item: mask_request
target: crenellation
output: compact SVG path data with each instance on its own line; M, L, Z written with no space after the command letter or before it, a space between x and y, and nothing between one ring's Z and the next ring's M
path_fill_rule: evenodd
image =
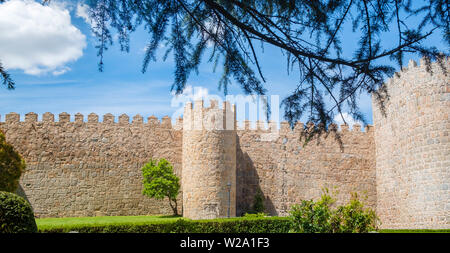
M369 124L365 126L365 132L368 133L372 133L373 131L373 125L369 125Z
M417 62L412 59L410 59L408 63L408 69L410 70L416 67L417 67Z
M170 117L169 116L165 116L162 118L161 127L167 129L171 129L172 127L172 121Z
M249 120L244 120L244 124L243 122L244 126L244 130L251 130L251 121Z
M54 114L50 113L51 112L47 112L43 114L42 117L42 121L45 123L53 123L54 121Z
M291 128L289 122L286 121L282 121L280 124L280 131L283 133L287 133L291 132L292 129Z
M115 122L115 116L110 113L108 113L104 115L103 118L103 123L106 124L114 124Z
M176 121L174 128L174 130L183 130L183 119L181 116L177 118Z
M38 120L38 115L36 113L32 112L25 114L25 122L30 123L36 123Z
M349 132L349 125L345 124L341 124L340 126L341 130L341 132L346 133L344 132Z
M331 123L328 127L328 131L330 132L334 132L338 131L338 125L335 123Z
M303 133L305 131L305 127L303 122L297 121L294 126L294 132L299 133Z
M143 117L140 115L138 114L134 116L132 122L133 125L142 125L143 123Z
M88 116L88 123L98 123L99 121L99 117L98 115L94 113L90 113Z
M20 115L16 113L12 112L8 114L6 114L5 118L5 122L8 123L15 123L20 122Z
M150 125L152 127L159 127L161 124L157 117L153 115L149 117L148 116L147 121L148 125Z
M59 114L59 122L62 123L66 123L70 122L70 114L67 113L67 112L63 112Z
M119 117L119 124L123 125L127 125L131 122L128 121L130 121L130 117L126 114L121 114Z
M203 119L204 119L203 115L204 109L203 100L196 100L195 102L194 100L193 111L193 120L192 124L193 126L193 130L202 130L203 128Z
M305 129L307 132L313 132L315 129L315 124L312 122L308 122Z
M352 129L353 132L361 132L361 125L359 124L353 124Z
M265 131L266 129L266 122L261 120L257 120L256 123L256 130Z
M75 114L74 118L74 122L78 124L83 124L84 122L84 115L78 112L78 113Z
M268 123L268 129L270 132L274 132L278 131L278 129L277 122L272 120L271 119Z

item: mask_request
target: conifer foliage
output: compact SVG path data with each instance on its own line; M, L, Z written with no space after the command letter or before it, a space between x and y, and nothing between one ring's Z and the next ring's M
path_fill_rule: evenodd
M238 84L246 94L266 95L266 79L259 59L265 46L281 49L288 72L300 76L296 87L292 87L292 93L282 100L286 119L292 124L304 116L313 123L328 126L338 114L344 122L343 109L356 119L365 122L356 99L361 92L373 93L380 102L387 95L384 89L379 89L386 77L394 73L393 63L403 67L405 54L420 55L442 63L447 53L423 41L433 34L440 34L444 43L450 46L450 10L447 0L425 0L421 1L401 0L250 0L86 0L90 7L90 14L97 43L100 71L104 68L103 56L113 41L113 33L117 32L120 49L128 52L130 35L142 24L149 36L141 72L152 69L150 63L157 60L156 52L163 44L167 50L163 60L173 53L175 67L172 91L178 93L182 92L192 72L198 72L199 64L204 60L214 63L214 71L220 63L223 71L218 86L226 94L232 82ZM356 46L349 46L355 39L346 37L344 30L350 27L359 39ZM15 85L1 66L2 82L10 87ZM46 5L51 0L43 0Z

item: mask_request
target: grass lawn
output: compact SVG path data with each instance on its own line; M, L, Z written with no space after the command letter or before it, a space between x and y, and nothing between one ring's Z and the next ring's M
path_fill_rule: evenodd
M76 230L80 227L115 225L135 225L156 224L177 222L176 221L182 217L170 216L100 216L96 217L77 217L55 218L39 218L35 220L40 231L46 231L54 229L63 228L70 230ZM450 233L450 229L441 229L437 230L431 229L383 229L378 231L380 233ZM224 219L216 219L212 221L230 220L228 221L234 220L247 219L236 217L238 218ZM203 220L198 222L209 222L212 220ZM281 217L271 217L277 219L284 219Z
M181 217L171 216L100 216L96 217L76 217L54 218L37 218L36 222L39 229L46 229L58 227L76 226L91 225L96 225L119 224L132 224L136 225L148 223L155 223L169 221L174 221Z

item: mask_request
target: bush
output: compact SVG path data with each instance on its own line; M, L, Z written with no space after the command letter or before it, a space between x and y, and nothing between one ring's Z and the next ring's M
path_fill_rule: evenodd
M243 217L248 218L259 218L266 217L266 213L262 212L258 213L245 213Z
M105 224L67 224L57 227L53 226L39 228L39 232L50 233L66 233L72 231L77 231L81 233L285 233L289 232L290 220L287 218L274 217L258 218L244 218L239 218L216 219L210 220L193 220L182 218L174 218L173 220L155 221L140 223L127 223Z
M155 160L151 160L142 168L143 180L143 194L152 198L158 199L162 199L168 196L169 204L173 211L174 215L178 215L178 211L177 198L179 192L180 186L179 179L174 173L172 167L168 161L164 159L160 159L157 165Z
M24 161L18 153L14 149L11 145L7 143L4 135L0 129L0 191L15 192L18 187L19 183L19 179L21 175L24 171L26 166Z
M252 213L256 214L260 213L264 213L265 209L264 204L264 196L260 190L259 189L255 196L253 205L252 210L253 208Z
M0 192L0 233L28 233L37 232L37 228L32 209L30 204L24 199L15 194L7 192Z
M312 200L303 200L300 205L296 205L292 206L291 216L292 226L291 232L310 233L365 233L379 229L377 228L378 218L373 210L369 208L364 208L364 206L359 200L357 194L352 194L352 198L348 204L341 206L339 206L335 209L331 209L332 204L336 202L328 193L328 189L321 195L321 199L316 202Z

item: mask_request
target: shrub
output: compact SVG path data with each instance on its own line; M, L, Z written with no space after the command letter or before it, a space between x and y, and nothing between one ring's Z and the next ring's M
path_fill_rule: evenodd
M4 135L0 129L0 191L15 192L18 187L19 183L19 179L21 175L24 171L26 166L24 161L18 153L14 149L11 145L7 143Z
M248 218L258 218L265 217L266 215L266 213L261 212L259 213L245 213L243 217Z
M37 228L32 209L30 204L24 199L15 194L7 192L0 192L0 233L28 233L37 232Z
M265 209L264 204L264 196L260 190L256 193L254 200L253 207L252 209L253 213L257 214L258 213L264 213Z
M369 208L364 208L364 205L360 201L357 194L352 194L352 198L348 204L332 209L331 207L336 201L328 194L328 190L325 190L320 199L316 202L312 200L303 200L301 204L292 206L291 214L292 228L291 232L312 233L368 233L366 232L377 230L377 226L378 218L373 210Z
M335 213L336 221L339 221L339 232L348 233L368 233L366 232L377 230L377 226L378 218L375 213L375 211L369 208L365 209L363 204L359 201L357 193L353 193L350 202L346 205L338 207Z
M162 199L168 196L169 204L173 211L174 215L178 215L178 211L177 198L179 192L180 186L179 179L174 173L172 167L168 161L164 159L160 159L157 165L155 160L151 160L142 168L143 178L143 186L144 184L143 194L149 197L157 199Z
M49 233L66 233L72 231L77 231L81 233L288 233L291 221L287 218L276 217L254 218L241 218L211 219L213 220L193 220L182 218L174 218L173 220L155 221L140 223L127 223L105 224L66 224L59 226L38 227L40 232Z

